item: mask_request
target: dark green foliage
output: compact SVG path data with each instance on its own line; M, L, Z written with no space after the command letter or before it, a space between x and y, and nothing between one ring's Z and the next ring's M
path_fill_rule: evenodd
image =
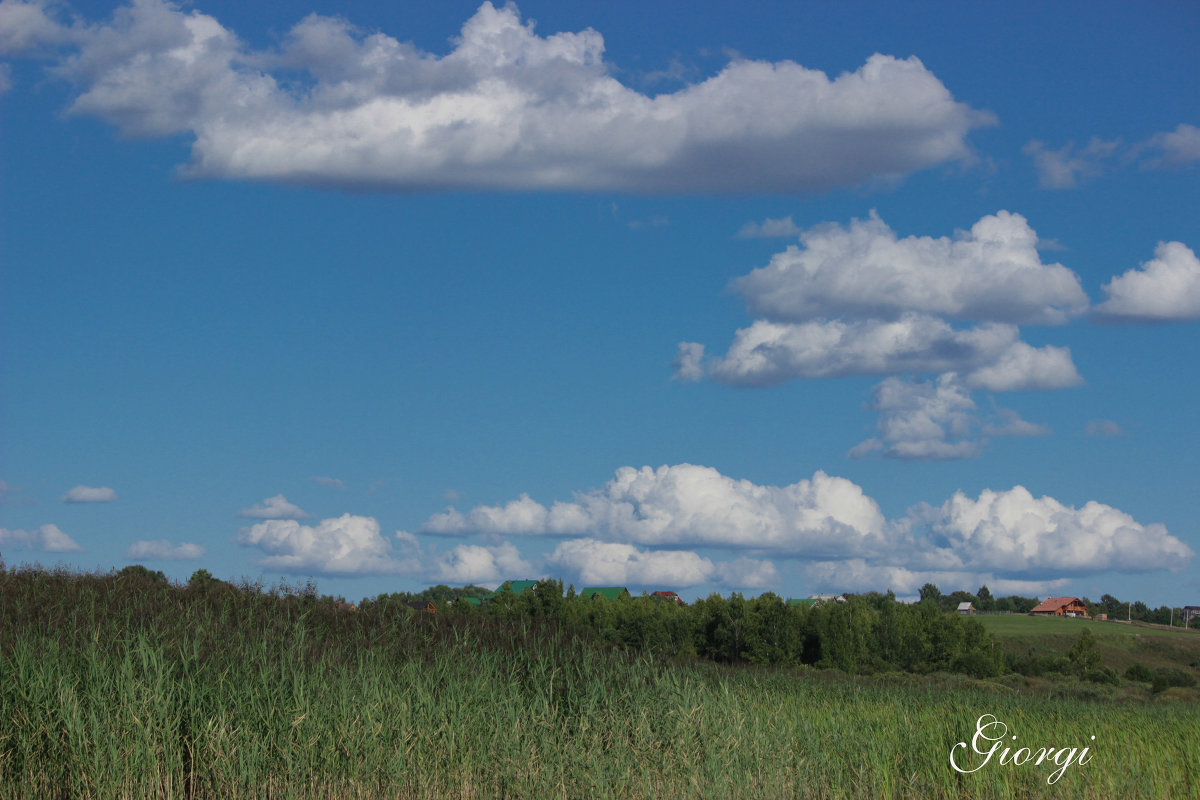
M1126 680L1150 683L1153 679L1153 675L1151 670L1145 665L1139 663L1131 665L1126 671L1125 676Z
M982 585L979 589L976 594L977 599L976 606L979 611L991 611L995 609L995 599L986 585Z
M1152 674L1151 683L1153 692L1158 693L1172 687L1190 688L1196 686L1196 678L1183 669L1167 667L1155 669Z
M935 585L931 583L927 583L919 589L919 595L921 602L929 600L939 604L942 597L940 589Z

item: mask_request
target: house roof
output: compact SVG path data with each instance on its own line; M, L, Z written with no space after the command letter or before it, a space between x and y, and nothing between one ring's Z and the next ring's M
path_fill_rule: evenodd
M1044 612L1054 612L1065 606L1074 602L1082 604L1082 601L1076 597L1050 597L1031 610L1031 613Z
M628 589L624 587L586 587L579 592L580 596L593 600L596 594L612 600L618 599L623 594L629 594Z
M959 611L964 611L973 609L973 604L969 601L959 602L957 609Z

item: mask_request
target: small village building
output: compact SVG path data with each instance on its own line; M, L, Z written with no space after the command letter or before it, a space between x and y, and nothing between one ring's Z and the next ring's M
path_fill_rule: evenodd
M672 602L678 605L683 605L684 601L680 598L676 592L672 591L656 591L651 593L651 597L661 600Z
M1191 605L1183 607L1183 626L1188 626L1193 619L1200 619L1200 606Z
M1080 599L1075 597L1050 597L1031 610L1030 615L1048 616L1089 617L1089 611Z
M579 596L586 599L593 600L598 597L602 597L609 600L615 600L625 597L630 597L631 595L626 587L586 587L579 592Z
M966 601L958 604L957 611L960 615L972 615L976 613L976 609L970 601Z
M420 613L436 614L437 610L436 605L430 601L412 601L407 603L408 606Z

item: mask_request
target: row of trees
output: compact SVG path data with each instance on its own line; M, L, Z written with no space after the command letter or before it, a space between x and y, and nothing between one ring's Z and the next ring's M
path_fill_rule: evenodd
M478 609L462 601L441 606L442 613L485 614L507 619L547 619L633 650L681 658L700 658L728 664L793 665L805 664L854 672L897 670L916 672L955 671L986 678L1005 671L1000 643L977 621L944 612L936 602L898 603L893 595L852 595L844 602L824 602L811 605L790 605L771 592L749 599L738 593L725 597L715 593L688 606L650 596L584 599L555 580L542 580L531 590L518 594L502 590ZM446 597L450 587L433 587L428 593L383 595L361 606L365 611L378 605Z
M978 611L989 612L1027 613L1039 604L1038 599L1014 595L995 599L986 585L980 587L976 594L958 590L944 596L935 584L927 583L920 590L921 601L932 600L945 610L954 610L961 602L971 602ZM1085 597L1081 598L1091 614L1104 613L1111 618L1132 620L1165 625L1183 625L1181 609L1162 606L1153 610L1141 601L1123 601L1110 594L1103 594L1098 602ZM1189 627L1200 628L1200 619L1193 619Z

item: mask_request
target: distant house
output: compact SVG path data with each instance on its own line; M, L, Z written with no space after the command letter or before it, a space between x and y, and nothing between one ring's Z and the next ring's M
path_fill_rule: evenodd
M602 597L610 600L614 600L630 596L628 589L624 587L586 587L579 592L579 596L590 600L598 597Z
M437 609L434 603L430 601L412 601L407 603L407 606L419 612L431 614L436 614Z
M684 601L680 598L676 592L672 591L656 591L651 593L651 597L662 600L672 602L678 605L683 605Z
M488 595L483 598L470 596L462 596L458 598L458 601L476 607L481 607L485 599L489 599L494 595Z
M809 598L805 599L790 599L786 602L789 607L810 607L815 605L820 601L814 598Z
M976 613L976 609L971 602L967 601L958 604L957 608L957 612L962 615L972 615Z
M1183 623L1185 627L1194 619L1200 619L1200 606L1185 606L1183 609Z
M1071 597L1050 597L1031 610L1030 615L1049 616L1086 617L1090 614L1087 608L1079 598Z

